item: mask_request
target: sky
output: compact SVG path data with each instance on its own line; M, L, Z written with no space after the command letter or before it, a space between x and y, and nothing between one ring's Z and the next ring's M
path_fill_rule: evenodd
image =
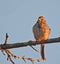
M59 29L60 23L60 0L0 0L0 44L3 44L5 40L5 34L8 33L9 37L8 43L26 42L30 40L34 40L33 41L35 40L33 35L32 28L35 23L36 23L37 19L39 16L43 16L45 17L47 22L51 29L51 33L50 38L55 38L60 36L60 27ZM59 51L60 47L60 44L58 43L55 44L46 44L45 51L46 59L47 57L46 61L42 61L38 63L38 62L34 64L60 64L60 49ZM41 57L40 53L34 51L31 47L27 46L28 47L19 48L11 49L11 51L12 51L17 55L29 57L31 57L35 59L41 58ZM6 55L4 56L1 52L0 50L0 64L11 64L11 62L9 61L7 61L7 57ZM23 60L19 59L14 59L13 57L13 59L16 64L33 64L29 61L28 61L25 63ZM40 45L37 45L33 47L37 48L36 49L40 51Z

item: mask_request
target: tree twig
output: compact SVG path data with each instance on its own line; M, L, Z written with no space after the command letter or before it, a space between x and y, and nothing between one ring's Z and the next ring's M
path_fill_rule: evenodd
M21 47L31 46L32 45L33 46L38 45L43 43L47 44L51 43L49 44L54 43L60 42L60 37L57 38L52 38L47 40L41 41L36 43L36 41L31 41L19 43L9 44L3 45L5 44L0 44L0 49L8 49Z
M52 38L47 40L41 41L35 42L37 41L32 41L24 42L20 43L8 44L8 34L6 32L6 36L5 43L4 44L0 44L0 49L5 56L5 54L6 52L7 56L7 60L8 59L14 64L15 64L11 57L18 58L19 60L19 58L25 61L28 60L29 60L34 64L34 62L40 62L40 59L35 60L32 58L28 58L24 56L17 56L10 50L9 49L13 48L24 47L28 46L32 47L36 52L37 50L33 47L31 46L33 46L45 43L45 44L54 43L60 42L60 37L56 38ZM5 51L5 53L3 52Z
M10 60L11 63L14 64L16 63L12 60L12 57L24 60L26 63L26 60L30 60L32 63L36 62L40 62L40 59L35 60L32 58L28 58L24 56L16 56L11 50L4 48L5 49L1 48L0 48L2 53L3 53L4 56L6 52L7 56L7 60ZM6 32L6 36L5 43L2 45L4 46L8 44L8 34ZM33 49L36 51L37 51L34 47ZM4 54L4 52L5 52L5 53Z

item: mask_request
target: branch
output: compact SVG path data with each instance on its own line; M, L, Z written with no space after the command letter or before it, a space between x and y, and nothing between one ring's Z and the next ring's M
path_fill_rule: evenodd
M13 58L14 54L15 53L10 52L12 51L8 49L1 49L1 50L4 56L5 54L6 52L7 56L7 60L9 60L13 63L11 64L15 64L11 57L12 56ZM4 45L7 45L8 43L8 34L6 32L6 37ZM5 50L5 53L4 52ZM11 54L11 55L10 56L10 54Z
M12 57L16 59L16 58L24 60L26 63L26 60L29 60L34 64L34 62L40 62L40 59L35 60L32 58L28 58L24 56L19 56L15 55L12 51L6 48L7 49L0 48L1 51L4 56L6 52L7 56L7 60L10 60L11 63L14 64L16 63L12 60ZM3 45L4 46L8 44L8 34L6 32L6 36L5 41ZM36 52L37 50L31 46ZM4 54L4 52L5 52L5 53Z
M22 47L29 46L33 48L34 50L38 52L34 47L31 46L33 46L45 43L45 44L52 43L60 42L60 37L56 38L53 38L46 40L36 42L38 41L31 41L19 43L12 44L8 44L8 34L6 32L6 38L4 44L0 44L0 49L5 56L5 54L6 52L7 56L7 60L9 60L13 63L11 64L15 64L13 60L12 61L12 57L16 58L20 59L19 58L25 61L26 63L26 60L29 60L34 64L34 62L40 62L40 59L35 60L32 58L28 58L24 56L17 56L10 50L9 49L13 48ZM5 51L5 53L3 52Z
M31 41L19 43L9 44L3 45L5 44L0 44L0 49L8 49L21 47L30 46L32 45L33 46L45 43L46 44L53 43L60 42L60 37L56 38L53 38L46 40L38 42L34 41Z

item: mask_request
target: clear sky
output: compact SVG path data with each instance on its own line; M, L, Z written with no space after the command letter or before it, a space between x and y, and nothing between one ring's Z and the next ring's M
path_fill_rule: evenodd
M59 37L60 35L60 27L59 29L60 23L60 0L0 0L0 44L3 44L5 39L5 37L6 31L9 35L9 43L14 43L27 41L31 40L35 40L33 36L32 30L32 26L34 25L37 20L38 17L41 16L41 15L46 17L47 22L49 25L51 29L51 33L50 38L57 37ZM56 44L47 44L45 48L45 52L47 60L46 61L42 61L39 63L34 63L37 64L60 64L60 44L58 43ZM28 46L29 47L18 48L14 49L10 49L17 55L20 55L28 57L33 57L31 58L38 59L40 57L41 57L39 53L35 52L33 49ZM11 64L11 62L6 60L7 57L5 56L0 52L0 64ZM33 64L29 61L26 62L26 63L22 60L18 59L14 59L15 63L18 64ZM38 45L33 47L37 48L36 49L40 50L40 45Z

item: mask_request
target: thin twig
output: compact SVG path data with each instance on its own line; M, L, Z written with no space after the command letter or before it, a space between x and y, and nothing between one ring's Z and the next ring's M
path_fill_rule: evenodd
M3 44L8 44L8 34L6 32L6 36L5 43Z
M32 46L30 46L31 48L37 52L40 52Z
M15 64L11 57L11 56L5 49L5 51L7 55L7 60L10 60L12 64Z

